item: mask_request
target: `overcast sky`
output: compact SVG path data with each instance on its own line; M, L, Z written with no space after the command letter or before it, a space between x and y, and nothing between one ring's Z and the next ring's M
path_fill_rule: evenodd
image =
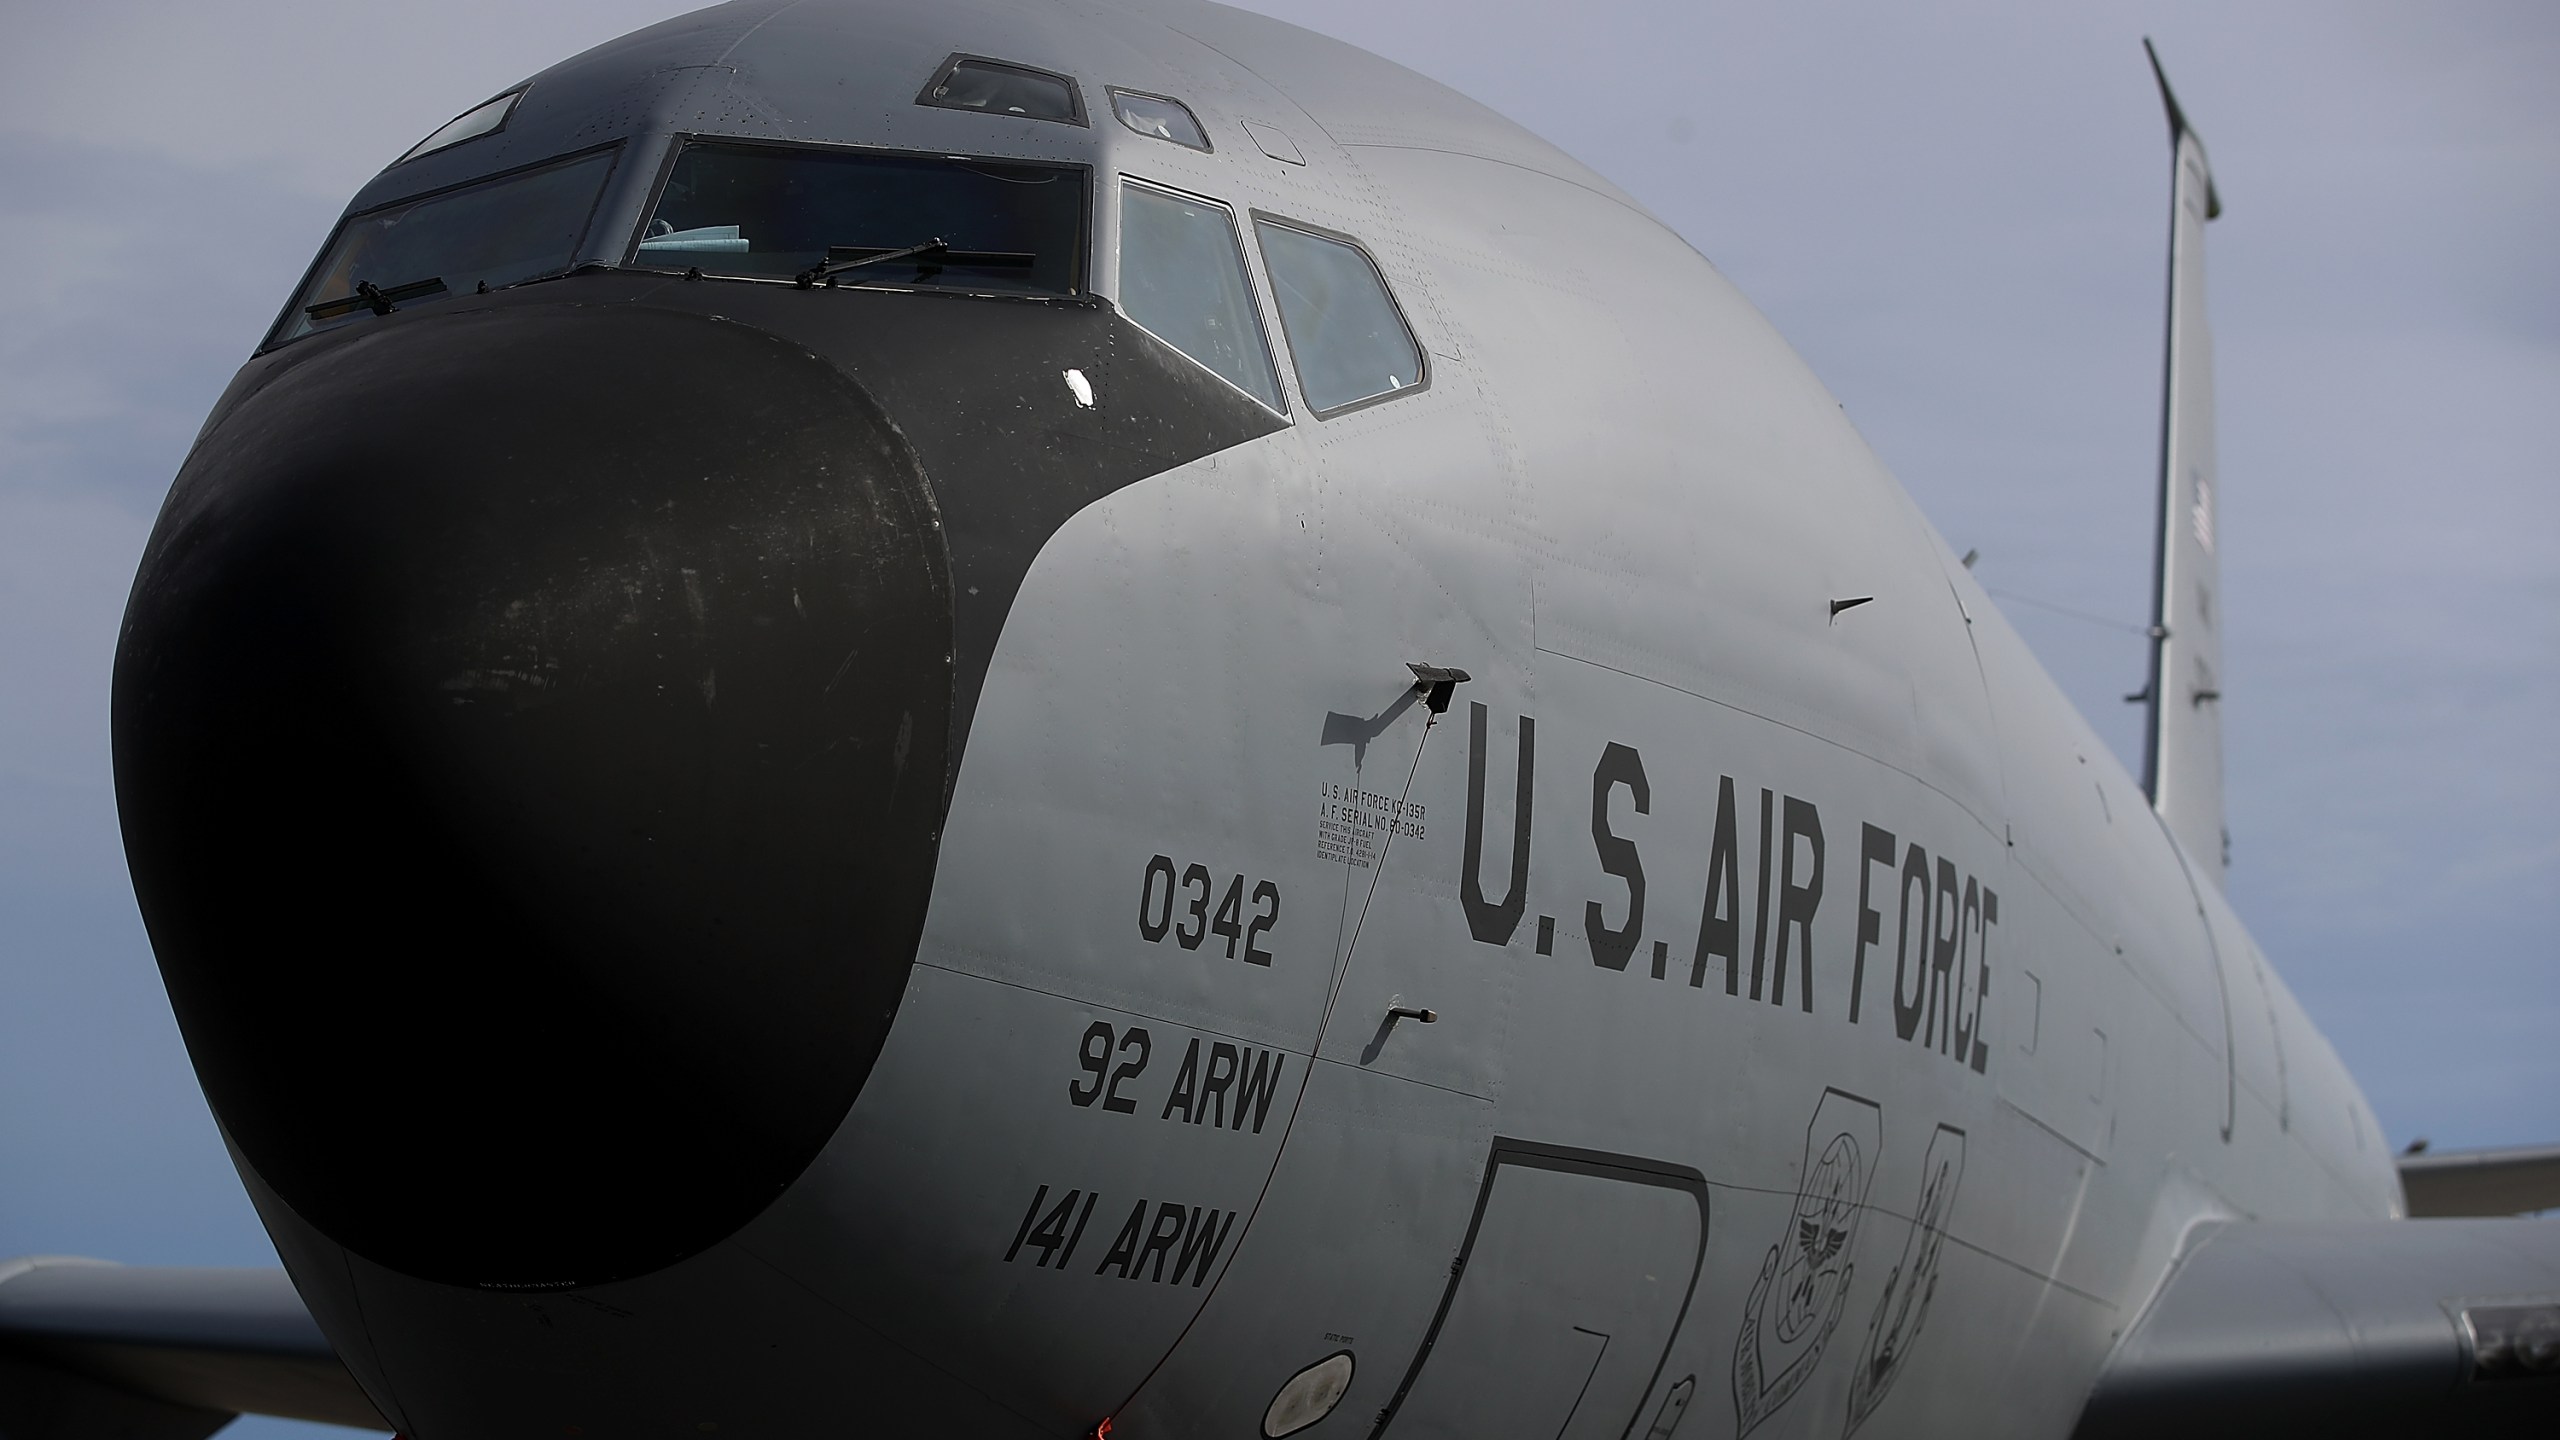
M2442 1146L2560 1140L2560 301L2560 8L2547 4L1741 4L1271 0L1259 7L1370 47L1488 102L1606 173L1695 243L1789 334L1917 498L2121 756L2134 754L2148 588L2168 150L2139 38L2155 38L2212 158L2227 212L2208 233L2219 379L2232 887L2241 914L2362 1082L2395 1143L2423 1133ZM199 422L359 183L451 114L551 62L684 7L642 3L92 3L18 8L0 56L0 1019L0 1253L75 1252L153 1263L273 1263L195 1089L135 912L116 834L106 740L114 627L151 517Z

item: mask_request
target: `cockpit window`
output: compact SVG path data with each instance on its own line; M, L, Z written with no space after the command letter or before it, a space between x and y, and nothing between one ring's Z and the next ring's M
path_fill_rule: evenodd
M1137 133L1205 152L1211 151L1212 147L1197 119L1183 102L1166 97L1112 88L1110 92L1115 114L1125 127Z
M596 202L614 162L613 151L600 151L376 208L345 220L277 327L272 344L453 293L500 287L566 271L574 263Z
M1306 402L1319 415L1417 386L1423 379L1424 358L1373 260L1354 243L1258 215L1256 230Z
M951 55L917 97L917 104L1023 117L1084 126L1086 121L1080 92L1072 78L1027 66L965 54Z
M1284 409L1258 309L1249 288L1233 214L1222 204L1124 180L1120 229L1119 305L1125 317L1277 412Z
M524 97L524 86L470 109L436 130L393 163L398 164L501 130L516 104Z
M1074 296L1080 289L1088 172L1077 166L835 149L694 142L682 150L632 253L634 265L741 278L791 280L806 276L835 285L931 289L987 294Z

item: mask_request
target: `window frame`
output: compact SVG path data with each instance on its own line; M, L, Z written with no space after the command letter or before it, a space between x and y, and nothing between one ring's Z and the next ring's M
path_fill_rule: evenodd
M975 53L954 51L938 63L917 93L914 102L918 106L1005 119L1028 120L1090 128L1090 119L1080 81L1075 76L1033 65ZM945 85L963 63L972 63L1056 81L1064 84L1074 113L1065 119L1025 114L1018 115L953 104L933 97L936 89Z
M1271 319L1264 311L1264 299L1255 280L1255 250L1246 246L1239 216L1251 213L1232 203L1123 171L1118 174L1122 193L1114 195L1113 307L1118 316L1205 373L1262 408L1294 424L1290 401L1290 376L1282 376L1278 352L1270 344ZM1271 366L1277 405L1267 402L1130 316L1120 295L1122 237L1125 233L1125 206L1120 198L1130 184L1181 200L1217 208L1227 215L1248 302L1252 308L1262 352Z
M701 132L675 132L669 139L616 268L644 273L682 277L691 269L641 261L639 246L684 150L697 143L743 148L946 161L1025 165L1082 173L1088 202L1081 207L1071 268L1074 283L1064 295L972 291L946 286L907 286L869 280L856 289L879 293L922 293L1038 303L1086 303L1093 294L1092 276L1096 166L1089 162L992 154L954 154L950 150L776 139ZM795 285L790 276L725 275L704 271L701 279L737 283Z
M1380 404L1422 393L1431 388L1433 367L1431 353L1374 253L1353 235L1257 207L1250 212L1256 226L1255 251L1272 292L1272 308L1278 315L1291 363L1291 377L1313 417L1322 422ZM1286 307L1280 303L1277 280L1257 228L1264 223L1349 247L1368 264L1400 327L1417 352L1417 375L1412 383L1321 410L1305 394L1303 371L1294 334L1289 329Z
M533 171L570 164L606 152L613 157L589 209L576 249L584 250L594 235L599 214L625 159L629 139L624 137L397 197L367 207L342 213L296 282L253 355L262 355L280 347L337 331L317 331L287 338L278 338L322 264L335 249L348 226L389 209L416 204L459 191L508 180ZM520 284L567 275L578 268L574 250L570 265L554 275L532 277Z

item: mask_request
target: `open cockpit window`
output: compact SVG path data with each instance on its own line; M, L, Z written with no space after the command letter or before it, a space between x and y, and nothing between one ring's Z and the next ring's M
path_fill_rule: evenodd
M1233 213L1221 204L1131 181L1122 182L1118 302L1125 317L1275 411L1284 410L1262 322L1248 281Z
M1082 126L1087 124L1080 92L1072 78L1032 67L977 56L955 53L944 62L916 99L919 105L1022 117Z
M1007 295L1066 296L1080 293L1087 204L1087 171L1080 166L838 149L696 141L681 151L632 252L632 264L735 278L793 280L806 276L840 287L866 286Z
M393 163L400 164L502 130L513 109L523 97L526 87L519 87L472 108L433 132Z
M385 205L346 219L270 338L276 343L454 293L497 288L564 272L575 262L597 200L615 161L607 149Z
M1425 377L1425 359L1380 272L1366 252L1345 237L1320 234L1295 224L1257 215L1256 226L1267 271L1306 402L1319 416L1419 386Z

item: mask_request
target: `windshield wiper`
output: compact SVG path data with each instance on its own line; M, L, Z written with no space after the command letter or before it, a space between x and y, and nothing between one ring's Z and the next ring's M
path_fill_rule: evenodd
M977 269L1030 269L1037 261L1032 253L952 250L945 241L938 238L919 244L896 249L829 245L825 260L794 277L798 288L810 289L823 279L832 286L836 276L852 270L907 259L917 260L917 279L929 278L949 266Z
M446 293L448 288L440 277L430 277L386 288L379 287L369 281L358 281L352 294L304 306L306 316L315 321L331 320L369 307L377 316L395 313L397 302Z

